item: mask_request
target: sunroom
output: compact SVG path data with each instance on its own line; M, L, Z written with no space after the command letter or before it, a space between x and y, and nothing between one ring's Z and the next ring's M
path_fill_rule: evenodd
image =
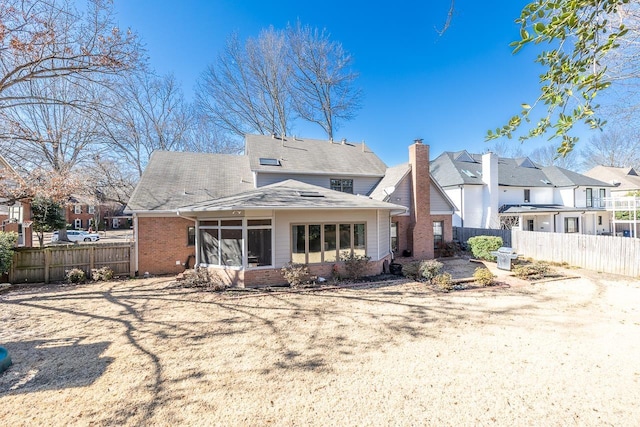
M390 257L390 215L406 212L405 207L302 183L291 179L236 195L178 209L178 216L193 219L195 226L196 266L206 267L212 270L223 270L236 281L248 286L282 282L282 277L276 274L252 274L254 283L246 283L246 275L239 272L278 270L289 261L310 265L310 269L321 272L340 260L340 254L347 253L369 256L374 264Z

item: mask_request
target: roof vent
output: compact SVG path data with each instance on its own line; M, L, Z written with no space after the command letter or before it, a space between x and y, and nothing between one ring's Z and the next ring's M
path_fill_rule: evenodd
M343 144L341 145L345 145L347 141L347 140L346 138L342 138L341 143Z
M324 195L316 191L299 191L298 194L301 197L306 197L315 198L324 197Z

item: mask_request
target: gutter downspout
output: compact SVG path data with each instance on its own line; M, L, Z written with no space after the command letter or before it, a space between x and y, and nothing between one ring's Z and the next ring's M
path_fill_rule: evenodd
M139 246L138 223L138 217L136 213L134 212L132 216L134 228L134 234L135 238L134 245L134 251L135 257L134 270L133 275L137 275L139 271Z
M460 184L462 185L459 185L460 191L460 201L461 199L460 206L461 228L464 228L464 185Z

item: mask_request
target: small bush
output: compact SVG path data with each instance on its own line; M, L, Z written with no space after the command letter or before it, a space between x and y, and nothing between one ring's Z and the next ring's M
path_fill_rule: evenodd
M451 274L445 272L434 277L432 282L441 290L447 292L453 290L453 280Z
M181 282L181 286L185 287L202 288L206 288L215 291L225 290L226 285L212 277L207 268L197 268L193 270L186 271Z
M371 257L347 252L341 253L340 258L344 263L346 276L351 279L358 280L366 274L368 265Z
M284 278L291 287L295 288L303 284L309 283L312 281L312 277L306 264L302 264L290 262L281 268L281 273Z
M0 232L0 275L5 273L9 271L12 262L14 249L18 238L18 234L14 232Z
M420 271L421 261L413 261L402 265L402 275L410 279L417 280L420 278Z
M458 251L458 246L455 242L451 241L452 242L439 242L436 246L436 251L440 257L451 257L455 255L456 251Z
M76 268L71 270L67 271L66 278L69 283L75 283L73 284L81 283L85 282L86 278L86 275L84 271L80 269Z
M547 263L537 261L531 264L527 264L519 265L515 266L513 270L516 277L527 280L539 280L543 278L551 273L551 269Z
M442 269L443 265L442 263L436 260L427 260L421 262L419 266L419 276L431 282L438 275Z
M474 270L473 276L477 284L484 286L489 286L493 284L495 276L491 273L489 269L483 267L479 267Z
M502 238L498 236L474 236L476 237L469 238L467 242L471 249L473 256L478 259L490 261L495 261L496 257L490 254L493 251L497 251L503 244Z
M113 270L106 266L99 269L92 269L91 272L91 276L92 280L97 281L108 281L112 279L114 275Z

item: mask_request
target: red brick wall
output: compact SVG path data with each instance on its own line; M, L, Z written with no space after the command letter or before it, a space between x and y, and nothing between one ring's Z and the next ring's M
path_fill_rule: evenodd
M433 226L430 211L430 190L431 186L429 164L429 146L418 141L409 147L409 161L411 166L412 182L412 207L411 211L413 244L413 257L419 259L431 259L434 257L433 238Z
M94 219L94 215L88 213L88 205L80 205L82 210L80 214L75 214L75 205L70 205L66 207L66 220L67 224L70 224L72 228L75 228L75 219L82 219L82 228L86 230L89 228L89 223L91 219Z
M403 256L403 251L408 250L412 250L413 244L413 239L411 223L412 220L410 216L396 216L392 217L392 222L397 222L397 237L398 251L395 255L396 257Z
M176 274L185 271L184 265L189 255L195 255L195 246L187 246L187 230L189 226L193 226L195 222L177 217L139 217L137 238L138 252L138 274L142 275L146 272L153 274ZM176 265L176 261L181 262Z
M248 287L258 287L287 284L281 273L281 268L267 269L256 269L243 271L235 270L227 270L215 267L208 267L210 274L216 275L221 282L231 286ZM344 267L342 263L326 263L327 264L313 265L309 266L309 271L313 275L330 279L332 273L333 265L337 264L339 273L344 276L345 272ZM390 255L382 260L369 263L368 268L365 274L368 276L382 273L383 263L386 258L390 263Z
M443 235L444 233L443 240L445 242L450 242L453 240L452 223L452 215L432 215L432 221L434 222L439 221L443 221Z

